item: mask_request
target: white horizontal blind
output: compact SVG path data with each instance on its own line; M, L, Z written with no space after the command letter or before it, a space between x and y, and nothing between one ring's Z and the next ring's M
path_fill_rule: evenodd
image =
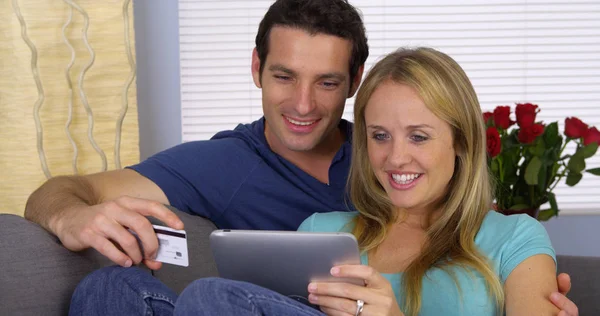
M366 65L367 69L381 56L401 46L430 46L449 54L458 61L472 80L484 110L491 110L497 105L512 105L517 102L531 102L541 106L539 118L547 122L559 121L561 131L566 116L577 116L589 124L600 128L600 0L564 1L552 0L421 0L417 1L383 0L350 0L363 14L369 39L370 55ZM260 90L253 85L250 70L250 59L258 24L272 1L179 0L182 119L183 142L210 138L217 131L234 128L238 123L250 122L262 116ZM587 173L576 187L558 186L555 191L562 214L574 213L600 214L600 178ZM587 160L588 168L600 166L600 153ZM353 99L348 101L344 115L346 119L352 120Z

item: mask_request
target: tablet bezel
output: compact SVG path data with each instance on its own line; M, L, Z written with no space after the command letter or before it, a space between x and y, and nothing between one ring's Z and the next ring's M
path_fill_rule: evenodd
M337 278L330 275L330 270L334 265L351 264L360 264L360 254L357 240L352 234L343 232L307 232L285 231L247 230L233 230L226 229L213 231L210 236L210 244L220 277L253 283L294 298L307 298L308 294L307 286L311 281L326 282L347 282L364 286L364 280Z

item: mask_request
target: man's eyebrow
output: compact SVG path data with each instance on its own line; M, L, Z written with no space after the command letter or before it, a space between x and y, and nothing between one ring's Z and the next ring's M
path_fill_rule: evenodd
M319 76L319 79L323 80L324 79L335 79L339 81L344 81L346 80L346 76L342 73L334 72L330 72L332 73L326 73Z
M290 75L295 76L296 74L296 72L279 64L275 64L268 67L269 71L274 72L278 71L283 72Z
M274 65L269 66L268 70L272 72L276 72L277 71L285 73L292 76L297 76L296 72L280 64L272 64ZM335 72L329 72L331 73L326 73L319 75L319 79L321 80L326 79L335 79L341 82L345 81L346 77L343 73Z

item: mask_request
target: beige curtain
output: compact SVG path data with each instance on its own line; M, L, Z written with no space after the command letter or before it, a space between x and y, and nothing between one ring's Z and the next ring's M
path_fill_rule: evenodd
M0 122L0 213L10 213L22 215L27 197L50 176L93 173L122 167L139 162L137 109L136 99L133 20L131 1L65 0L0 0Z

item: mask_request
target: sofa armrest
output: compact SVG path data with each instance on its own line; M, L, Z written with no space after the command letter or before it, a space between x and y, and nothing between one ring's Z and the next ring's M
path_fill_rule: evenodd
M600 257L571 256L559 255L557 261L558 273L566 272L570 275L572 283L571 291L568 293L568 297L578 306L580 315L600 315Z
M11 315L67 315L71 296L79 281L93 271L113 263L92 248L81 252L73 252L63 247L58 238L49 233L38 225L19 216L8 214L0 214L0 266L3 270L0 274L0 306L2 306L2 314ZM188 237L188 243L190 266L186 268L165 264L161 270L154 272L156 276L178 293L190 282L197 278L216 275L216 267L208 243L208 236L215 228L211 221L174 210L179 217L183 220Z
M10 214L0 214L0 266L3 270L0 274L0 304L7 315L43 315L67 315L71 294L80 280L94 270L110 264L110 261L92 249L76 253L70 251L62 246L58 239L36 224L27 220L22 217Z

